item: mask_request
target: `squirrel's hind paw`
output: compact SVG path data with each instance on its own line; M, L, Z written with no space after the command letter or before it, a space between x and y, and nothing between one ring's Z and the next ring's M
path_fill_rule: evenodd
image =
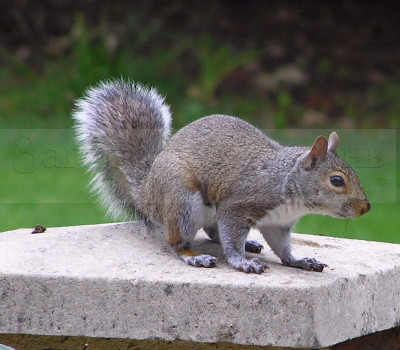
M178 253L179 257L187 264L196 267L204 267L208 268L215 267L217 262L217 258L209 255L195 255L197 254L190 251L181 251L179 252Z
M240 271L242 271L246 273L253 273L260 274L264 272L265 270L269 269L267 265L263 263L259 260L259 259L256 258L249 260L244 259L238 262L231 262L231 265L236 269Z

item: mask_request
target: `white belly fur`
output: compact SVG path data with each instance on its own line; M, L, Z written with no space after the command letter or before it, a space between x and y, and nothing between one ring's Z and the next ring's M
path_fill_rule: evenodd
M282 226L291 225L304 216L308 214L316 214L318 213L305 206L303 201L299 200L292 200L280 205L274 209L269 211L268 213L256 222L256 227L273 226ZM216 223L216 209L215 205L208 206L204 204L203 200L199 192L193 196L193 207L196 213L195 214L197 221L197 229L204 227L209 227ZM321 212L320 214L325 214Z
M205 227L209 227L216 223L216 209L215 205L205 205L202 198L200 193L196 193L193 197L193 206L195 213L194 213L196 217L197 221L197 229L199 229Z
M301 218L303 216L308 214L312 214L312 210L304 205L304 202L300 200L292 200L280 205L274 209L270 211L264 216L256 222L256 227L271 226L282 226L291 225Z

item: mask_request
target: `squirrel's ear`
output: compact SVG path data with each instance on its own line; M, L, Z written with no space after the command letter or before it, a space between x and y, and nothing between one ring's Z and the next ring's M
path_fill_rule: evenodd
M337 147L339 142L339 138L336 132L332 132L329 137L328 144L328 152L336 153Z
M323 136L319 136L315 141L310 151L304 155L302 157L301 163L302 163L306 171L307 170L311 170L315 168L319 162L325 160L328 147L328 140Z

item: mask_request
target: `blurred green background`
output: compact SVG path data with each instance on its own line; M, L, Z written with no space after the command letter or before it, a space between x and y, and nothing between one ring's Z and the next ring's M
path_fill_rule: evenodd
M398 163L396 139L400 122L400 30L399 5L382 3L374 6L353 1L326 2L311 1L300 4L296 2L253 1L249 3L226 1L200 2L187 1L118 1L107 3L92 0L80 3L53 1L0 3L0 160L0 231L41 224L47 227L110 222L88 191L89 177L81 167L72 131L71 113L75 99L81 97L85 89L103 79L124 77L155 87L165 96L172 109L175 130L206 114L219 113L235 115L252 122L280 142L289 145L311 145L316 136L336 130L341 138L339 154L355 168L372 203L372 211L357 220L341 220L312 216L301 219L294 231L299 232L400 243L400 211L396 168Z

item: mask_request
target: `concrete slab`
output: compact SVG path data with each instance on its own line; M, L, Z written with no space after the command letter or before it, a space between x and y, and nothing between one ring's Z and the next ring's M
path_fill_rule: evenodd
M219 260L216 268L209 269L189 267L173 256L158 234L145 235L140 222L131 223L52 228L41 234L31 234L31 228L0 233L0 333L79 336L113 338L184 340L200 342L230 342L240 344L308 348L325 347L353 338L400 325L400 245L293 234L293 247L295 256L312 256L328 264L329 268L322 273L303 271L282 266L266 244L260 259L268 263L270 270L262 275L248 275L231 269L224 261L221 247L207 240L205 234L200 231L195 244L197 251L217 256ZM258 232L253 230L251 237L263 241Z

